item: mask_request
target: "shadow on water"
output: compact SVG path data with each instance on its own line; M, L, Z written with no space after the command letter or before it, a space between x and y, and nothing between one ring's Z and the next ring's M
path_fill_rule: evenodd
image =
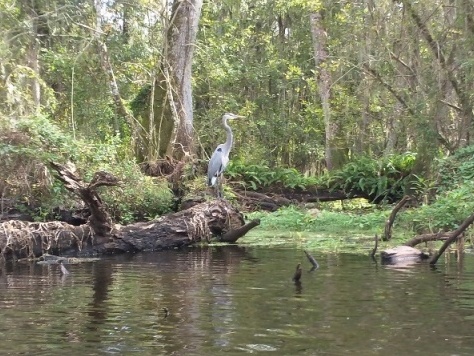
M57 265L50 266L18 263L6 265L0 272L0 331L4 353L62 354L66 352L91 355L140 353L145 355L172 354L198 355L226 353L236 354L272 351L285 355L344 354L446 354L471 355L474 349L474 338L469 334L474 316L474 256L468 256L460 262L448 260L433 270L426 263L394 268L375 263L365 256L335 254L315 255L320 267L315 271L301 249L255 248L234 245L230 246L177 250L106 257L97 262L68 265L69 275L64 278ZM300 262L302 270L300 278L294 281L295 266Z

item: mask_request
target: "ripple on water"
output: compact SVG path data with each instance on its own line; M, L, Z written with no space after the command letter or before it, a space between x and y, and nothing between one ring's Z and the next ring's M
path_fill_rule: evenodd
M49 266L22 266L5 271L0 276L0 335L2 339L2 352L16 354L35 350L35 354L117 354L140 353L145 355L168 354L212 355L227 352L276 352L280 354L372 354L377 353L400 354L448 354L454 350L461 355L473 354L474 342L469 330L474 316L474 289L473 285L474 257L466 258L463 266L450 262L433 270L423 265L401 270L388 268L374 263L365 256L312 253L321 266L316 272L309 272L310 265L301 249L227 247L201 248L105 258L97 262L70 266L70 275L63 279L57 268ZM300 285L291 280L297 263L302 263L303 273Z

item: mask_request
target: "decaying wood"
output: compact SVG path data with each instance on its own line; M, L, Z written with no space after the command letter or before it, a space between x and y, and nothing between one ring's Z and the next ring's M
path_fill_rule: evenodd
M41 256L44 252L56 255L63 254L67 254L78 251L80 252L84 246L92 243L93 233L89 225L75 226L60 222L49 222L45 223L10 220L0 224L0 252L3 258L7 260Z
M463 221L461 225L455 230L450 232L441 232L430 234L425 234L419 235L415 237L411 240L404 244L404 245L409 247L413 247L420 243L431 241L445 241L439 251L432 256L430 260L430 264L434 265L447 248L451 244L457 240L461 235L474 221L474 213Z
M363 192L352 191L349 193L336 190L323 189L315 186L305 187L307 189L278 187L277 186L263 188L258 192L233 188L241 206L244 206L247 211L260 210L275 211L281 207L293 204L298 204L317 203L330 201L334 201L358 198L365 198L369 200L374 199Z
M383 241L387 241L391 239L391 233L393 224L395 220L397 214L400 210L407 202L411 200L411 196L404 196L395 206L392 211L385 225L383 240Z
M277 200L270 196L265 194L251 191L234 190L239 200L242 205L246 206L247 210L258 210L275 211L282 206L288 205L291 203L290 199L279 204Z
M407 246L398 246L391 249L386 250L381 252L381 259L383 264L400 265L407 265L428 259L429 255L415 248Z
M319 268L319 265L315 258L305 250L303 250L307 258L312 265L311 271L315 270Z
M91 213L88 224L98 238L102 238L106 236L111 232L113 225L111 218L96 189L101 186L115 186L119 184L119 180L109 173L102 171L96 172L93 178L89 184L86 183L79 177L73 164L62 165L54 162L50 163L57 173L57 178L62 181L67 189L83 200L88 207Z
M231 237L237 239L257 225L256 221L245 225L242 214L225 200L221 199L202 203L176 213L165 215L156 220L123 226L114 225L96 189L100 186L111 186L118 185L119 181L107 172L97 172L89 184L83 182L72 165L62 165L55 163L51 165L56 171L59 179L65 184L66 188L81 198L89 207L91 215L86 224L79 226L73 226L63 222L51 222L41 223L10 220L0 224L0 252L4 259L16 259L37 257L47 253L56 255L73 254L80 255L105 254L167 249L185 246L202 241L210 241L212 236L222 236L229 241Z
M300 281L302 275L302 272L301 263L298 263L296 267L296 269L292 279L295 283L301 282Z
M220 236L239 228L244 224L243 216L225 200L216 200L196 205L186 210L163 216L156 220L134 224L116 229L113 235L108 242L100 246L94 247L94 252L102 253L123 252L132 252L148 250L157 250L174 248L187 246L197 242L204 241L209 242L213 235Z

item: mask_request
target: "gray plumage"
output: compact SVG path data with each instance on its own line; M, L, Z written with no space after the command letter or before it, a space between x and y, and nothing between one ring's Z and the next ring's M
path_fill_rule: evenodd
M233 134L231 129L228 124L228 120L244 117L235 114L229 113L225 113L222 118L222 122L227 135L226 140L224 144L219 144L213 153L209 161L208 167L207 178L207 182L208 186L214 186L217 184L221 174L223 173L227 166L229 162L229 154L232 147L233 141Z

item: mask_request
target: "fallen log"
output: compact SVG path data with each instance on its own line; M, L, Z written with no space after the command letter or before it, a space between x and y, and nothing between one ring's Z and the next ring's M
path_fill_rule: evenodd
M257 210L276 211L279 207L288 205L292 202L288 201L280 202L276 199L265 194L251 191L234 190L241 204L245 206L247 210Z
M224 236L232 231L239 230L245 223L242 215L225 200L219 199L213 201L202 203L176 213L165 215L156 220L138 223L116 228L108 242L93 248L94 252L102 254L158 250L168 249L187 246L201 241L210 242L212 236Z
M97 172L89 184L83 182L72 165L61 165L53 162L52 166L58 174L58 178L65 183L65 187L83 200L92 214L85 225L75 226L62 222L46 222L42 223L10 220L0 224L0 253L5 260L38 257L44 254L89 256L93 255L168 249L186 246L203 241L208 242L212 236L232 236L232 230L237 232L233 235L239 237L258 224L252 223L242 230L245 224L243 215L225 200L220 199L202 203L176 213L169 214L152 221L133 224L125 226L114 225L96 189L100 186L111 186L121 184L116 178L106 172Z

